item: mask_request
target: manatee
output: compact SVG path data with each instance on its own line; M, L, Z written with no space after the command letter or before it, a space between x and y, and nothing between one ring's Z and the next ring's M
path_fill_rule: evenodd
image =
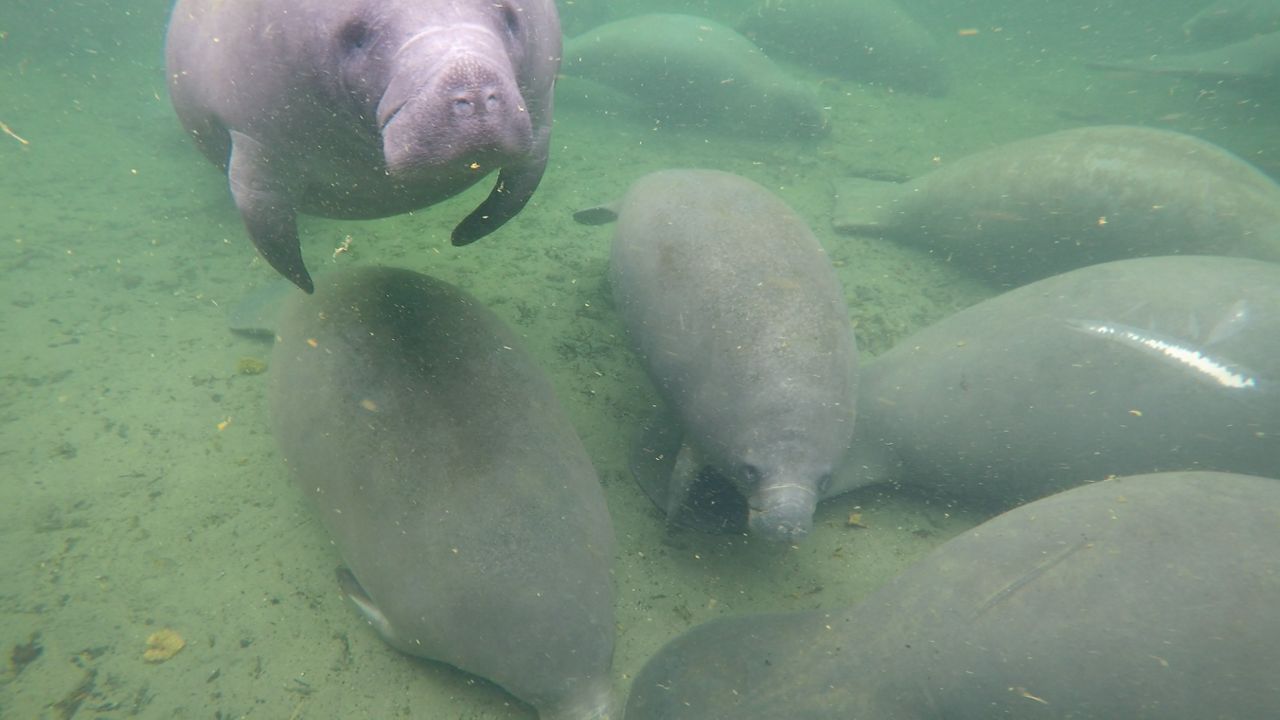
M1156 74L1195 77L1218 81L1232 81L1255 84L1269 89L1280 76L1280 32L1267 33L1214 49L1184 54L1153 55L1145 59L1112 62L1090 63L1089 67L1094 69L1130 71Z
M616 214L617 224L611 253L609 278L615 303L631 339L680 430L671 451L643 442L639 451L672 464L660 483L637 477L672 522L680 523L703 472L709 470L745 497L749 531L772 540L797 541L811 529L813 511L852 435L856 401L857 353L843 293L826 253L801 219L768 190L744 178L713 170L667 170L646 175L634 183L613 211L578 213L582 222Z
M1188 472L1127 477L1080 487L1012 510L952 539L852 608L727 617L701 625L665 645L636 676L626 708L626 720L751 720L859 718L902 720L982 720L1251 719L1280 717L1280 612L1280 481L1243 475Z
M295 292L282 311L271 367L269 396L273 430L296 485L310 497L346 564L341 576L347 595L389 644L403 652L449 664L493 681L535 708L543 720L602 720L610 716L610 669L614 638L610 569L614 552L612 528L601 488L585 450L544 375L501 321L469 295L442 281L397 268L363 268L323 275L314 296Z
M1174 254L1234 255L1280 261L1280 186L1249 164L1211 143L1171 131L1121 126L1099 126L1068 130L1018 141L971 155L903 184L852 178L837 184L834 224L839 232L890 237L923 248L941 259L968 267L998 283L1017 285L1090 264L1139 256Z
M939 47L933 36L892 0L764 0L748 12L737 27L745 35L778 60L791 61L851 80L880 84L890 88L942 96L947 91L949 79Z
M730 28L705 18L675 14L651 14L635 16L600 26L566 42L564 73L617 89L647 104L658 122L765 137L816 135L826 130L826 122L815 92L783 71L756 46Z
M170 20L166 51L169 91L179 120L207 158L227 173L231 192L255 247L273 268L310 293L314 285L302 258L296 223L297 212L336 218L375 218L405 213L452 197L500 167L499 179L489 196L451 233L456 246L487 235L518 214L533 193L545 169L552 118L552 92L560 54L560 30L553 0L355 0L348 2L298 0L178 0Z
M1218 42L1231 42L1246 39L1255 35L1280 31L1280 0L1220 0L1193 16L1183 25L1183 29L1189 38L1197 41Z
M871 482L891 480L937 492L1007 505L1022 503L1065 488L1110 476L1173 470L1214 470L1273 476L1280 467L1280 265L1239 258L1172 256L1127 260L1088 267L1028 285L967 308L907 338L867 364L860 383L858 436L831 489L837 492Z

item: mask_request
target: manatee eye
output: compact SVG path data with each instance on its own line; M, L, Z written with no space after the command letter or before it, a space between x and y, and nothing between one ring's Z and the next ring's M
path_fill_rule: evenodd
M372 32L369 26L362 20L357 19L348 22L343 25L339 32L339 42L342 49L348 52L354 52L362 50L368 45L372 37Z
M739 467L739 477L742 483L741 489L744 494L748 494L755 489L761 478L761 472L757 467L751 464L745 464Z

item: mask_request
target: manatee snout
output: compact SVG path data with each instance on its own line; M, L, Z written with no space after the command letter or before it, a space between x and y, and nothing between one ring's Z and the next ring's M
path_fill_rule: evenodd
M762 487L752 494L749 500L748 525L752 534L774 542L793 543L800 541L811 532L818 494L812 486L796 482L785 482Z
M389 87L379 106L385 162L391 176L411 176L424 171L436 172L442 167L450 172L469 168L481 175L493 170L498 159L524 155L531 151L533 144L533 125L511 67L505 56L491 59L469 52L455 55L422 82L423 71L410 67L403 69Z

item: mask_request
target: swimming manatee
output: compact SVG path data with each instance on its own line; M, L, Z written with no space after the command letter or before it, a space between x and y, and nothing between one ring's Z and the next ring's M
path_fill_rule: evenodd
M1280 481L1240 475L1190 472L1127 477L1077 488L1007 512L949 541L853 608L730 617L704 624L671 641L648 662L633 683L625 715L628 720L830 720L834 718L873 718L885 720L1140 720L1254 719L1280 717L1280 612Z
M1104 477L1171 470L1214 470L1263 475L1280 473L1280 265L1239 258L1174 256L1135 259L1097 265L1046 279L977 304L908 337L868 364L861 378L857 437L831 492L889 479L941 493L1013 505Z
M1188 38L1196 41L1221 43L1244 40L1256 35L1280 31L1280 0L1219 0L1193 16L1182 27Z
M1199 52L1156 54L1141 59L1091 63L1087 66L1093 69L1127 71L1164 75L1191 77L1217 82L1235 82L1251 84L1263 90L1271 90L1280 76L1280 31L1251 37L1220 47Z
M667 170L646 175L634 183L616 207L617 225L611 253L609 277L617 310L676 424L675 441L664 449L657 441L642 443L639 453L666 464L667 472L656 480L637 477L672 522L681 522L706 471L731 484L746 501L746 520L752 533L774 540L795 541L811 530L813 510L854 430L857 354L843 294L826 253L803 221L778 198L760 185L729 173L707 170ZM585 210L578 219L588 221L593 213Z
M807 137L826 132L826 121L814 91L778 67L764 52L734 30L706 18L675 14L644 14L602 25L566 42L564 73L611 87L644 102L659 123L681 126L694 126L717 133L728 132L757 137Z
M440 661L491 680L536 708L544 720L602 720L610 716L610 668L614 637L610 570L614 549L611 524L595 471L544 375L501 321L472 297L447 283L402 269L362 268L323 275L314 295L293 294L282 313L270 373L270 407L274 434L297 486L310 497L349 571L341 575L350 599L391 645L408 654Z
M408 212L455 196L500 167L499 180L486 200L453 230L453 244L467 244L495 230L522 210L538 184L545 168L552 120L552 91L560 57L560 28L553 0L354 0L350 3L315 0L178 0L168 30L166 54L169 91L179 118L201 151L228 175L231 192L254 244L271 266L310 293L313 285L302 258L296 224L297 212L336 218L376 218Z
M1098 126L1073 129L1017 141L967 156L904 184L855 179L838 183L834 220L836 230L850 234L886 236L926 250L940 259L972 269L995 282L1014 286L1093 263L1148 255L1221 254L1280 261L1280 186L1254 167L1215 145L1172 131L1122 126Z
M763 0L747 11L737 28L776 59L791 61L848 79L879 84L891 89L913 91L933 95L945 95L949 84L947 68L937 43L931 34L893 0Z

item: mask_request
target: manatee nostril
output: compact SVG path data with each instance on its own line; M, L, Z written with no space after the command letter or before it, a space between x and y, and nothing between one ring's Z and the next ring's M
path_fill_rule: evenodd
M453 101L453 111L455 115L462 116L469 116L475 113L476 108L471 98L464 96L456 96Z

